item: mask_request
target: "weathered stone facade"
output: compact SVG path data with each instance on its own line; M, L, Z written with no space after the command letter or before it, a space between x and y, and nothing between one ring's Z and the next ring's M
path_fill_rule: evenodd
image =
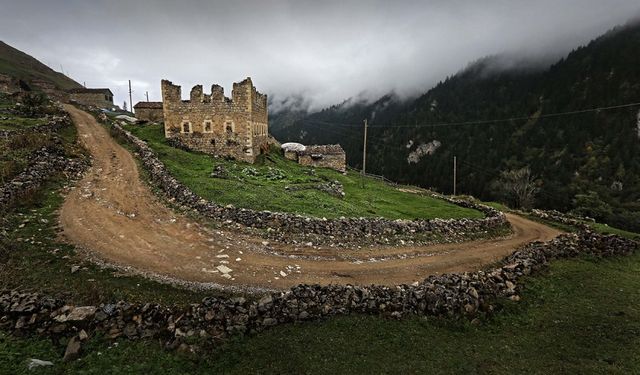
M257 155L269 145L268 129L267 96L258 92L253 85L251 79L248 78L241 82L233 84L232 99L225 97L223 89L220 85L212 85L211 94L205 94L201 85L194 86L190 93L190 100L183 101L181 97L181 86L173 85L170 81L162 80L162 90L165 136L170 139L175 139L188 148L217 156L226 157L253 163Z
M140 120L146 121L157 122L162 122L164 117L163 114L163 102L139 102L134 105L135 116Z
M333 145L317 145L305 146L301 144L289 142L281 146L284 153L284 157L305 166L330 168L342 172L346 172L346 156L345 152L339 144Z
M101 108L110 108L114 107L113 100L113 94L109 88L76 88L68 91L70 100L73 100L81 104Z
M345 152L339 144L334 145L317 145L307 146L305 150L298 152L298 163L305 166L329 168L343 172L346 172L346 156Z

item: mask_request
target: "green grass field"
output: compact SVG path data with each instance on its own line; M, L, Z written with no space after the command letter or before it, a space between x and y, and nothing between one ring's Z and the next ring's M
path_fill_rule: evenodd
M398 321L372 316L344 316L323 321L277 327L257 335L235 338L220 348L204 352L197 356L164 351L156 341L132 342L120 341L117 346L98 338L91 340L82 359L69 364L60 362L65 347L57 346L44 339L19 339L0 334L0 369L12 374L27 373L26 362L29 357L55 361L54 368L39 369L38 373L133 374L141 373L186 374L228 373L233 374L262 373L296 374L387 373L482 374L632 374L640 371L640 253L633 256L605 260L585 259L555 261L544 275L527 278L521 302L502 301L501 310L493 318L476 325L454 320L410 318Z
M328 169L318 168L312 174L311 169L285 159L277 152L272 152L254 165L215 158L201 153L188 152L171 147L165 141L162 127L158 125L126 126L127 130L144 140L153 148L172 174L199 195L212 201L222 204L232 204L237 207L293 213L326 218L349 217L383 217L394 219L482 217L482 213L475 210L467 209L427 196L403 192L380 181L370 178L363 178L357 173L350 172L346 175ZM346 197L340 198L313 187L330 181L338 181L343 184ZM210 174L216 166L223 166L228 174L228 178L211 178ZM297 191L286 190L287 186Z

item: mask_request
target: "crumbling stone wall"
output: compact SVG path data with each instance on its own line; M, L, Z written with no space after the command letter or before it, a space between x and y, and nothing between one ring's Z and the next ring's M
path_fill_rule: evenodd
M190 100L181 100L181 86L173 85L170 81L162 80L163 111L165 136L171 139L176 139L187 148L222 157L230 157L235 159L253 163L256 157L269 144L268 129L267 96L258 92L253 85L251 79L248 78L241 82L233 84L232 98L225 98L223 88L218 85L212 85L210 94L205 94L201 85L194 86L190 93Z
M310 146L307 146L304 151L298 151L297 154L299 164L305 166L330 168L342 172L346 172L346 154L340 145L314 145Z

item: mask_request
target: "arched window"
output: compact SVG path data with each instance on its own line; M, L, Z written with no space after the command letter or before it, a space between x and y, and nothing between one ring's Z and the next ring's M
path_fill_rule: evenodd
M233 133L234 131L234 126L233 122L229 121L228 120L225 124L225 131L228 133Z

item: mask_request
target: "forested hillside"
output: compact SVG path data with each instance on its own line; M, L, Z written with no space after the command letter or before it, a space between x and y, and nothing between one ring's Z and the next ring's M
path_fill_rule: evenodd
M346 149L349 165L360 168L362 151L362 120L369 119L369 128L367 170L397 181L431 187L449 194L452 190L453 156L458 158L458 192L486 199L510 200L501 193L501 173L529 167L536 190L534 203L537 207L567 211L572 210L624 228L640 231L640 105L559 115L555 114L594 108L610 107L640 102L640 24L630 24L613 30L573 52L550 67L536 70L524 69L497 70L494 66L499 57L491 57L480 60L458 74L445 80L414 101L403 103L389 95L371 104L347 102L306 116L299 113L297 119L288 118L288 126L281 126L279 114L272 116L272 130L278 140L311 143L339 143Z

